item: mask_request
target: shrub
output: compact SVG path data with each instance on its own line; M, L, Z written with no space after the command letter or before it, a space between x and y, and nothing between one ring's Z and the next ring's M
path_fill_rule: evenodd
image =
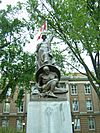
M0 128L0 133L25 133L25 130L24 132L20 132L16 131L16 129L11 128L7 127L9 128Z

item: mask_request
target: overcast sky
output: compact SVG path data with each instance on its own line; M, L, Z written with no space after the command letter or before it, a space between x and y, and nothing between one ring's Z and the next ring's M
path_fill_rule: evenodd
M6 8L6 5L12 4L10 5L16 5L16 4L18 1L23 2L26 0L0 0L1 1L2 1L0 4L0 9Z
M24 47L24 51L27 51L31 53L34 53L36 49L37 41L36 42L37 38L38 37L34 37L34 39L32 40L30 40L30 44L26 44L25 49ZM16 5L16 4L18 1L23 2L25 2L25 0L0 0L3 2L1 3L0 4L0 9L5 9L7 4ZM90 67L91 69L92 67L92 65L89 57L85 57L85 61Z
M32 40L30 40L30 44L26 44L25 48L24 46L24 51L27 51L31 53L34 53L36 49L37 42L36 41L36 37ZM1 3L0 4L0 9L6 9L6 5L7 5L11 4L12 6L16 5L16 4L18 1L23 2L25 2L25 0L0 0L3 2ZM25 15L24 13L23 15Z

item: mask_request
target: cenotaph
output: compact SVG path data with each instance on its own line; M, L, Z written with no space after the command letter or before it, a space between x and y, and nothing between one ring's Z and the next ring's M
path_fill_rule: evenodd
M50 41L49 42L46 38L46 34L42 34L42 36L43 42L37 45L36 56L37 61L36 66L36 72L35 76L36 82L34 89L32 93L30 102L28 103L27 118L27 133L72 133L72 129L71 114L69 102L67 99L67 90L62 90L59 86L60 76L61 78L60 72L56 65L55 60L54 60L52 55Z

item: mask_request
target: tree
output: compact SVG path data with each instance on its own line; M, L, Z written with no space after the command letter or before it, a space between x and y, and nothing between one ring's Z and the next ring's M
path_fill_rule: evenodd
M98 0L86 0L88 1L80 0L76 0L72 1L68 0L44 0L46 1L39 0L39 2L35 0L29 0L30 9L28 10L31 14L31 20L35 21L35 22L40 24L44 22L45 21L47 21L49 26L48 28L51 29L51 28L56 32L56 36L64 42L72 55L74 61L74 63L76 59L84 68L86 72L87 73L84 73L80 71L81 73L87 76L91 84L95 90L100 100L100 31L99 33L100 27L100 1ZM83 57L83 53L84 55L86 52L86 55L90 57L92 65L93 65L93 71L91 71L88 65ZM79 71L78 68L73 65L75 64L70 63L75 69Z
M11 96L13 97L15 91L16 85L23 86L25 87L23 88L29 89L30 81L34 79L35 65L35 55L33 54L26 53L23 51L23 47L27 42L28 44L28 37L30 40L29 36L27 36L32 34L28 33L31 32L35 29L32 29L29 22L24 18L19 18L18 20L18 14L21 13L22 9L22 4L24 7L24 4L18 3L19 4L15 7L11 7L11 5L8 5L6 10L0 10L0 93L0 100L2 100L5 98L6 98L7 91L11 88ZM27 32L28 35L27 35L26 35ZM20 97L21 98L24 96ZM20 90L19 92L21 92Z

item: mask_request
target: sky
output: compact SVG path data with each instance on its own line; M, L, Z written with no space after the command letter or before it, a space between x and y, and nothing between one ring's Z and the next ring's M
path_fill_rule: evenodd
M23 47L24 51L31 53L34 53L36 51L36 47L38 42L37 41L37 36L35 36L34 39L30 40L30 43L25 45L24 49ZM3 2L1 3L0 4L0 9L5 9L7 4L11 4L13 6L14 4L15 6L18 1L23 2L25 2L25 0L0 0ZM87 57L83 57L85 58L85 62L91 67L92 70L92 65L89 57L85 56ZM25 15L25 14L24 13L24 15ZM41 40L40 39L40 41L41 41ZM61 47L62 47L62 46L61 45Z
M6 5L12 4L10 5L17 5L15 4L19 1L22 2L24 0L0 0L3 2L1 3L0 4L0 9L6 8Z
M34 39L30 40L30 43L26 44L24 48L22 49L27 52L34 53L36 50L37 41L35 40L37 40L37 36L35 36ZM0 4L0 9L6 9L6 5L7 5L11 4L12 6L17 5L15 4L19 1L21 2L25 2L25 0L0 0L3 2L1 3ZM26 14L22 14L25 15L26 18Z
M30 39L30 43L27 43L23 49L25 51L30 53L34 53L36 50L37 43L39 43L43 40L39 39L41 40L37 41L38 31L37 33L34 37L34 39ZM6 5L11 4L12 6L16 5L16 4L18 1L23 2L25 2L25 0L2 0L2 3L0 3L0 9L5 9L6 7ZM26 18L26 14L22 14L25 15Z

